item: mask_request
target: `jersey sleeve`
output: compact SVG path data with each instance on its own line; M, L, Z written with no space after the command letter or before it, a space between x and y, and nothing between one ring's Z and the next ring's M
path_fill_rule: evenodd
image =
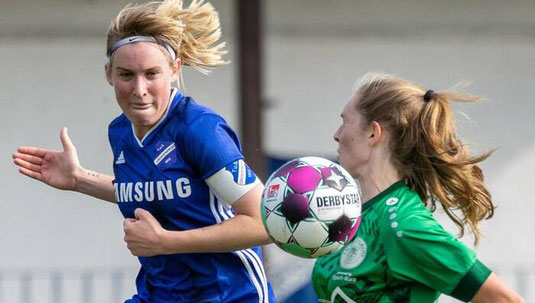
M416 281L440 292L449 295L466 302L472 298L491 273L489 269L477 260L475 252L467 247L439 225L431 215L421 214L414 214L401 219L389 221L383 236L387 261L395 277L407 281Z
M243 158L238 138L234 132L221 117L211 114L205 114L200 116L188 125L187 131L185 132L182 144L182 148L184 152L184 156L193 167L202 179L206 179L229 164L236 160Z

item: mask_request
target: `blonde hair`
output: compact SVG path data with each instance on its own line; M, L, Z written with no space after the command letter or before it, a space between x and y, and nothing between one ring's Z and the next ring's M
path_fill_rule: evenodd
M122 9L110 26L107 35L106 53L109 53L114 44L118 41L133 36L149 36L167 44L174 50L183 65L190 66L206 75L214 67L220 66L229 63L221 58L227 53L224 49L225 43L214 44L221 38L221 32L219 18L217 13L212 5L201 0L193 0L187 8L183 8L183 2L179 0L166 0L137 5L128 5Z
M466 224L473 232L476 246L482 233L477 225L481 220L491 218L495 209L489 191L484 185L482 171L476 164L488 158L492 152L488 152L475 156L471 155L468 146L458 139L453 112L450 106L449 101L470 102L479 102L483 100L481 97L452 90L429 92L424 100L427 90L422 86L407 80L384 74L366 74L356 89L359 99L356 110L362 115L368 124L375 120L390 132L390 149L393 163L411 189L418 193L425 205L434 212L439 202L447 214L460 229L460 236L464 235Z

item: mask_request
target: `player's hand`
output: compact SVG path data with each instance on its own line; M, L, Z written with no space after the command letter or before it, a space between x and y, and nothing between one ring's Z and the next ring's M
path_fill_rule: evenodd
M22 174L42 182L53 187L64 190L75 190L76 184L76 173L82 169L79 162L75 146L72 143L67 133L67 128L63 127L61 131L60 137L63 147L63 151L56 151L32 147L18 147L17 152L12 155L15 165L19 166L19 172Z
M125 234L124 240L127 244L127 247L134 256L151 256L165 254L163 239L165 233L167 232L149 212L138 207L135 211L135 219L129 218L125 219L123 226Z

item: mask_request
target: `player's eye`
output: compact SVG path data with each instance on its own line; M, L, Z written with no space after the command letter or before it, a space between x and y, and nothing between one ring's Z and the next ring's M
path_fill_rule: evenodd
M152 78L156 77L159 73L160 72L154 71L149 71L151 72L147 72L146 75L148 78Z
M121 72L120 71L119 76L123 78L127 78L132 76L132 73L128 72Z

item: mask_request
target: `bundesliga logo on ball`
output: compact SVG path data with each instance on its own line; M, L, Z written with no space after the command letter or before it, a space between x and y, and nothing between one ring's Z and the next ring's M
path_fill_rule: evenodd
M307 258L315 258L330 254L340 249L354 237L360 223L361 206L360 191L357 184L345 169L329 160L317 157L303 157L288 162L273 173L266 183L262 198L262 219L267 232L276 244L285 251L296 256Z

